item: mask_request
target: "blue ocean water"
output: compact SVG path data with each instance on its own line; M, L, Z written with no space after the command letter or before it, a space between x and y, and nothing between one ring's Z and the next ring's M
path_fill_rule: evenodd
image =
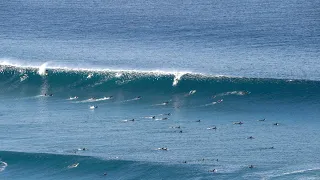
M274 0L262 1L216 1L126 1L40 0L0 1L0 179L196 179L320 179L319 107L320 91L319 59L320 55L320 3L316 1L288 0L279 2Z

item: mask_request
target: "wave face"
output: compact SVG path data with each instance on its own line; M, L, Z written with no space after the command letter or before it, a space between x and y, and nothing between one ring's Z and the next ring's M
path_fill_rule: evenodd
M0 178L21 179L80 179L98 179L102 178L121 179L160 179L162 178L169 179L182 177L187 178L193 178L200 175L198 171L188 167L183 167L143 162L133 161L113 160L111 159L107 160L85 156L66 155L62 155L38 153L10 152L11 151L0 151L0 157L8 163L8 168L0 174ZM76 168L71 165L79 163Z
M256 96L267 95L276 98L293 98L302 97L306 99L318 97L320 90L320 81L277 79L245 78L237 77L215 76L208 76L200 74L188 73L179 72L181 73L143 71L99 70L88 70L52 68L45 69L45 67L36 68L30 67L0 66L0 77L1 93L15 93L26 94L53 93L56 95L66 96L66 94L82 95L83 94L102 94L120 92L140 93L138 95L144 95L150 93L171 95L170 94L184 93L187 95L199 94L205 96L213 96L218 97L234 95L249 95Z

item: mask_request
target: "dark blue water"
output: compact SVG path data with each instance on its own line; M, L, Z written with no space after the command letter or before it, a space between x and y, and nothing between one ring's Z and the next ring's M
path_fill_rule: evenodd
M0 1L0 179L98 179L102 178L121 179L320 179L319 148L319 123L320 66L318 62L320 55L320 3L314 0L310 1L290 0L280 2L274 1L147 1L54 1Z

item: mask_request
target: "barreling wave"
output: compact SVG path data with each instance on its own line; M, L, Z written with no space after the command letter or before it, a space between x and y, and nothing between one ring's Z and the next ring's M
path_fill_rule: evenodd
M56 93L72 91L74 95L83 92L89 92L94 93L121 91L145 93L160 93L171 94L178 93L203 94L213 96L233 96L246 95L251 93L256 95L267 94L276 95L280 97L287 96L298 96L302 97L317 96L320 92L320 81L301 80L275 79L247 78L242 77L212 76L194 73L182 72L144 71L122 70L101 70L79 69L57 68L47 68L45 64L39 67L23 67L8 65L0 65L0 84L1 86L0 93L17 92L43 92L44 85L46 90L44 92Z
M102 159L94 157L86 156L66 155L39 153L12 152L10 151L0 151L0 158L8 164L10 165L2 172L0 172L0 179L4 179L8 178L13 179L79 179L98 179L104 177L112 179L189 179L193 179L196 177L203 177L208 176L198 169L187 166L153 163L134 161L129 161L114 159Z

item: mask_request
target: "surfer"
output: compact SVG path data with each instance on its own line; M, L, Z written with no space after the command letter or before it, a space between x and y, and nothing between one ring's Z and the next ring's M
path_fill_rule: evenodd
M265 118L263 119L257 120L260 121L265 121L266 119Z
M180 130L179 133L182 133L182 130Z
M211 129L216 130L218 128L215 126L213 126L206 129Z
M73 164L68 166L68 168L76 168L79 164L80 163L75 163Z
M165 105L169 104L169 102L167 101L161 104Z
M223 101L223 99L221 99L216 102L218 103L222 103Z
M75 96L73 97L68 98L71 100L78 99L78 96Z
M155 119L157 117L153 116L152 115L152 119Z
M211 172L215 173L217 170L215 169L211 170L208 171Z
M249 168L252 169L255 167L252 165L250 165Z
M241 95L247 95L251 93L248 91L239 91L238 94Z
M279 124L280 123L275 123L272 125L278 126Z
M162 150L167 151L168 149L164 147L160 148L157 149Z
M98 106L90 106L90 109L94 109L98 108Z
M163 114L169 116L172 114L170 113L166 113L168 114Z
M202 120L198 120L195 122L200 122Z
M235 122L232 124L237 124L242 125L244 123L240 121L241 122Z
M192 90L188 92L190 93L187 95L191 95L196 93L196 90Z
M169 118L166 117L164 118L161 119L163 120L167 120Z
M255 139L253 138L255 137L251 136L246 139Z
M139 100L143 97L139 96L134 99Z
M130 119L132 120L128 120L134 122L136 120L134 119Z

